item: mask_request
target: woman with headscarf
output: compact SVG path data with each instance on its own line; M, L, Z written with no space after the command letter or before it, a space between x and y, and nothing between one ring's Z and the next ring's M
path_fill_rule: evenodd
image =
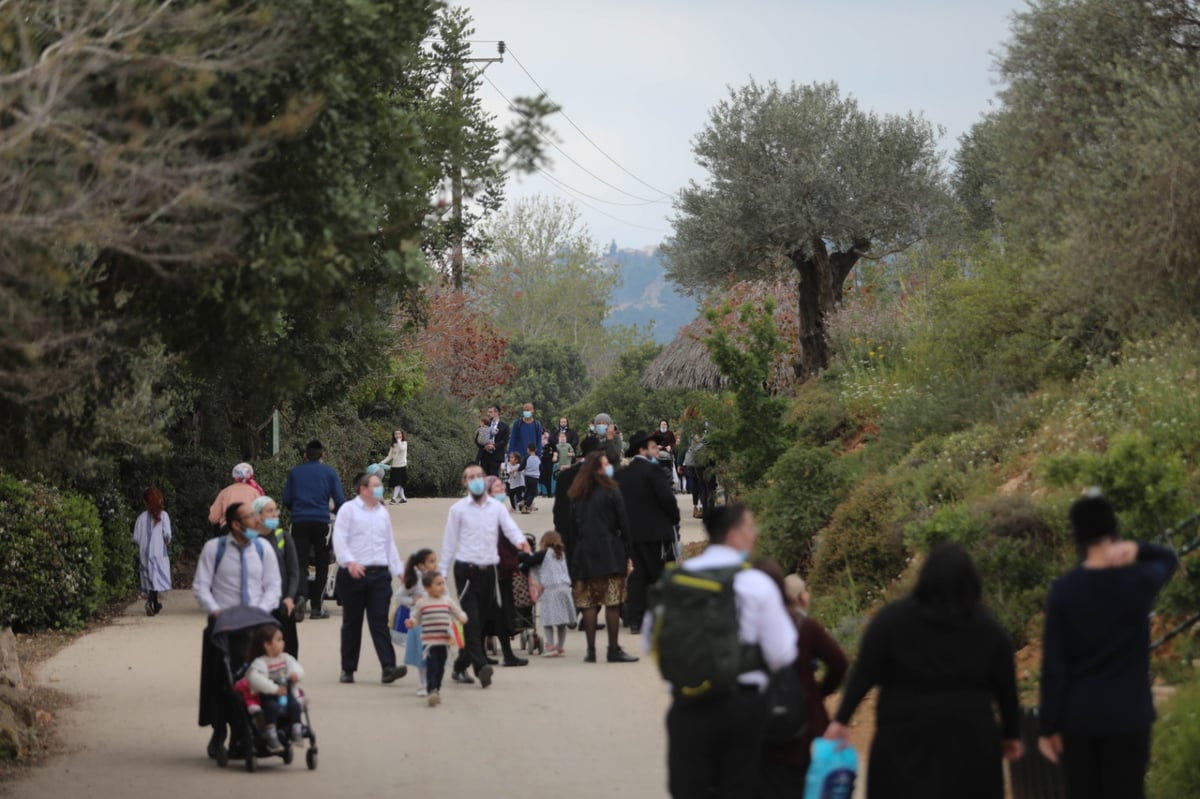
M148 616L154 616L163 609L159 598L171 588L170 562L167 550L172 534L169 516L165 511L163 496L157 488L148 488L143 494L145 509L136 519L133 531L133 538L138 547L140 587L147 597L145 607Z
M280 512L276 501L265 495L253 501L252 507L258 518L256 529L262 538L274 545L281 578L281 598L279 608L272 614L279 620L284 638L285 652L298 658L298 638L295 611L301 586L297 550L290 532L280 525Z
M627 598L626 581L633 567L628 551L630 527L621 493L612 477L613 467L603 451L594 451L586 457L568 493L571 503L571 523L575 544L571 564L572 588L576 606L583 609L583 623L587 639L585 662L596 663L595 641L600 608L604 606L608 640L607 661L611 663L635 662L637 658L629 655L619 646L620 608Z
M866 794L869 799L896 797L972 797L978 799L1001 799L1004 795L1002 758L1015 761L1024 753L1020 738L1013 647L1001 625L981 605L981 579L967 551L957 544L944 544L934 549L926 559L912 595L886 605L868 625L839 709L823 737L848 742L850 718L871 687L879 686L875 736L870 748ZM1001 723L998 727L992 703L999 707Z

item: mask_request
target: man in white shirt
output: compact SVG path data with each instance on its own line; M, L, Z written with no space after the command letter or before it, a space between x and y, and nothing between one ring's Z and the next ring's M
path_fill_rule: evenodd
M797 629L786 609L781 591L770 577L757 569L745 569L734 576L733 587L737 606L739 642L758 647L766 670L748 670L737 677L741 690L713 699L689 701L676 698L667 714L669 791L675 799L709 796L728 797L753 795L757 784L766 716L764 693L771 673L792 665L797 657ZM728 568L742 563L753 549L758 531L749 510L737 503L710 509L703 518L710 544L704 553L683 562L681 569L688 571Z
M382 502L383 486L377 474L362 474L355 479L356 498L343 504L337 514L333 531L333 547L338 567L336 589L343 606L343 620L341 630L341 683L353 683L360 655L364 612L375 649L382 668L382 682L388 684L406 675L407 667L397 664L387 620L392 591L392 578L403 575L403 565L395 544L389 512Z
M202 548L193 582L193 595L209 615L202 647L199 725L213 727L213 734L208 746L208 756L215 758L226 739L228 719L224 694L226 676L223 664L224 653L211 642L211 633L216 616L226 609L240 605L251 605L270 613L279 605L281 593L281 576L273 546L256 540L257 515L250 504L234 502L226 507L225 517L228 534L210 539ZM245 661L246 636L230 635L229 652L232 667L236 668Z
M465 647L461 650L452 668L452 680L466 684L474 681L466 673L467 665L472 666L484 689L491 685L493 670L487 662L484 650L484 625L490 619L498 617L496 567L499 562L499 535L503 534L513 545L527 554L530 550L529 544L503 504L493 501L487 496L484 470L476 464L464 469L462 480L469 494L454 504L449 511L440 560L443 575L448 575L452 569L461 607L468 617L464 630Z

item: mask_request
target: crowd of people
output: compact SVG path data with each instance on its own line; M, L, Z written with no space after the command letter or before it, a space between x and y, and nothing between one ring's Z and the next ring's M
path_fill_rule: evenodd
M632 663L639 659L620 645L623 626L656 651L674 698L667 717L669 788L672 797L780 797L802 794L815 738L847 744L854 713L871 688L879 688L866 796L1004 796L1002 762L1028 756L1020 739L1013 647L1003 629L982 604L982 583L968 552L954 544L937 547L925 558L912 594L884 606L866 626L853 669L831 635L807 613L809 594L805 581L768 560L750 561L758 534L752 513L741 504L710 504L701 512L709 546L703 553L680 562L677 467L659 454L677 442L667 425L624 438L606 413L595 416L582 440L562 417L556 431L545 432L528 403L510 427L491 406L476 438L480 459L462 471L463 496L449 508L440 550L420 549L403 560L397 549L379 470L356 475L349 501L319 442L309 442L303 463L291 469L279 504L259 487L249 464L238 464L208 515L221 528L200 553L192 593L208 615L201 656L200 725L211 726L210 757L225 743L227 721L221 653L212 642L213 623L225 609L249 605L273 614L279 629L233 646L255 672L283 670L285 680L300 680L298 625L308 604L312 620L329 617L323 605L331 545L342 612L340 682L355 682L365 621L385 685L417 669L419 695L438 706L444 679L488 688L496 677L486 641L498 639L505 667L528 664L513 652L515 580L529 574L549 658L566 654L566 630L579 624L585 633L584 662ZM1148 616L1157 595L1179 565L1173 549L1121 540L1112 504L1094 491L1074 503L1069 516L1081 563L1053 584L1046 605L1038 751L1050 762L1061 762L1069 796L1141 797L1154 713L1148 682ZM703 664L703 651L669 652L679 636L658 636L673 611L662 586L679 574L731 592L737 655L728 691L698 691L667 673L670 658ZM148 615L156 614L170 582L166 548L172 532L160 492L149 488L134 528ZM803 731L785 740L768 733L768 710L784 672L793 672L801 687ZM546 492L554 504L536 552L506 506L532 514L549 463L555 476ZM404 502L405 437L397 429L389 451L393 502ZM388 617L393 601L406 608L404 661L398 663ZM268 715L270 748L285 734L300 739L295 720L276 707ZM265 713L280 692L258 673ZM848 672L840 703L831 719L824 700L840 688ZM281 503L291 514L290 530L279 525ZM595 640L602 630L607 637L602 659ZM688 647L706 647L703 629Z

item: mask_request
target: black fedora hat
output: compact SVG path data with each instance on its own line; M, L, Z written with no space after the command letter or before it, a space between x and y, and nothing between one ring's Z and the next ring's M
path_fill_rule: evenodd
M635 457L638 453L639 449L645 445L647 441L653 441L661 445L662 441L662 436L660 432L656 431L651 432L641 431L637 431L632 437L628 448L625 454L626 457Z

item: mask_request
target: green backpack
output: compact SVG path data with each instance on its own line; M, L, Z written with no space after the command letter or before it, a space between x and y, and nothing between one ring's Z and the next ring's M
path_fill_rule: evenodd
M733 584L736 574L750 567L748 563L724 568L687 571L671 563L653 590L654 607L653 650L663 677L673 685L677 698L695 699L728 693L736 686L738 675L761 666L759 647L742 644L739 640L739 625Z

